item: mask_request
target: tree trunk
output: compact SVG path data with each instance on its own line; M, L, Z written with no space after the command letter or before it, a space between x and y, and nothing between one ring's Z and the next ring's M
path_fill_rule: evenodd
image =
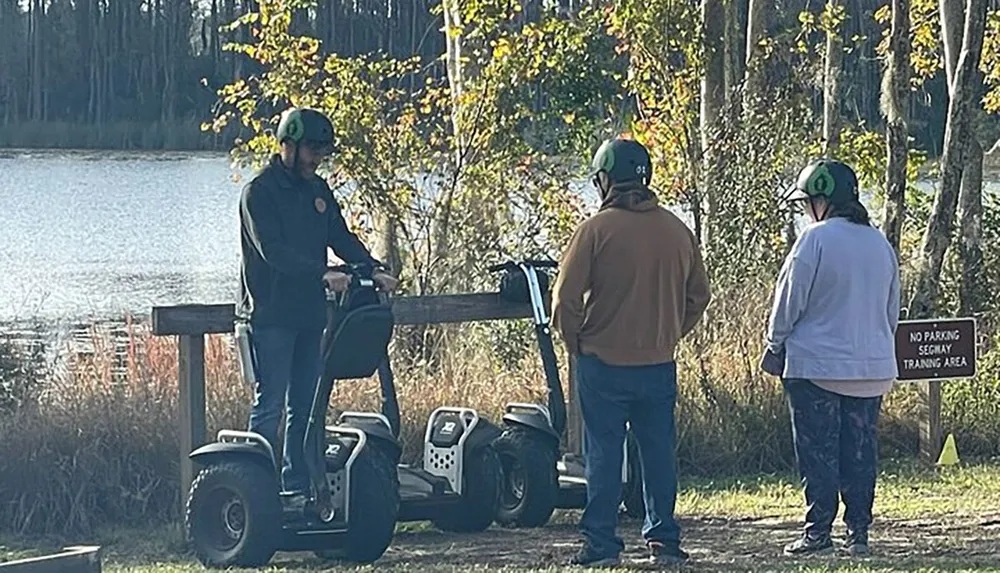
M840 119L840 97L841 93L840 82L843 58L842 24L836 24L827 33L826 53L824 79L824 113L823 136L824 152L828 155L834 154L839 145ZM841 7L841 0L828 0L827 8L833 16L838 12L837 8Z
M762 56L763 54L759 44L766 36L766 24L769 11L773 9L773 0L749 0L747 28L747 42L746 47L744 109L754 109L757 104L757 100L762 92L764 74Z
M960 312L964 316L970 316L978 310L982 297L982 202L983 148L975 136L981 105L978 98L971 97L969 111L968 146L966 150L959 202L959 257L962 270L959 291ZM945 64L950 97L953 93L957 65L963 41L963 23L965 19L965 13L960 3L954 0L941 0L939 6L941 19ZM982 83L982 73L977 69L971 82L971 90L978 91Z
M703 227L705 235L702 239L703 244L711 248L710 229L716 210L716 181L719 171L720 154L716 148L714 132L720 127L720 121L725 100L725 53L724 49L725 13L722 0L702 0L702 34L705 57L705 71L701 83L700 124L701 148L703 156L702 179L702 194L707 203L706 217L708 224Z
M427 266L429 274L436 274L437 264L447 259L449 246L452 205L455 196L461 194L463 163L465 152L461 98L464 91L464 65L462 61L463 36L460 31L462 26L461 0L445 0L444 5L446 64L451 102L452 141L454 161L452 180L439 202L435 216L435 229L433 255ZM448 273L440 273L442 277L446 277Z
M744 76L744 59L743 52L746 42L744 33L746 29L742 21L741 11L738 4L735 0L727 0L724 5L725 16L724 49L725 57L724 86L730 117L738 117L739 113L735 95Z
M981 145L974 135L969 135L968 145L959 201L959 255L962 270L959 294L960 312L962 316L972 316L980 310L984 300L985 288L983 278L982 223L983 208L982 201L983 167L984 152ZM978 102L972 101L973 110L978 107Z
M981 56L988 0L968 0L962 49L956 68L949 106L945 133L941 189L935 199L933 211L924 235L914 294L910 304L909 317L915 319L931 317L934 312L939 290L940 275L945 253L950 243L969 136L969 117L972 100L976 97L973 85Z
M883 111L887 124L887 140L888 158L886 198L884 208L883 231L895 250L899 253L905 207L905 193L907 181L908 131L908 115L910 94L910 42L909 38L910 22L909 12L910 0L892 0L892 20L889 59L883 83Z

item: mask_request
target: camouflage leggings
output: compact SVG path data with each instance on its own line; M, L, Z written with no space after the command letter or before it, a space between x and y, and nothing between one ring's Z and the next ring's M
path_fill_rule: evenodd
M791 416L795 454L805 491L807 509L805 530L812 537L829 535L838 510L838 495L845 505L844 521L850 531L865 531L871 523L876 477L877 453L877 422L882 398L852 398L829 392L805 380L791 379L784 381Z

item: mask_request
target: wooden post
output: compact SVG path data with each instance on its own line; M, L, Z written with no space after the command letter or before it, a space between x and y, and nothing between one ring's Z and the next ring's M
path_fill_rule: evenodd
M941 409L941 381L928 381L918 383L918 389L921 405L919 425L919 444L920 456L924 459L933 463L937 460L942 444Z
M568 362L569 373L568 374L568 403L569 405L567 415L567 440L568 452L582 456L583 452L582 444L583 442L583 424L577 390L576 368L577 360L575 354L570 354Z
M190 485L194 478L195 470L193 462L188 456L195 449L204 444L206 431L205 400L204 334L197 335L180 335L179 340L179 369L178 380L179 384L178 401L180 420L180 501L182 509L186 501Z

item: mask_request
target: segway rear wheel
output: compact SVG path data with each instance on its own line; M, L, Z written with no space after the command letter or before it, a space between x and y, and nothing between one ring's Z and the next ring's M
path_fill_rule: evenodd
M268 471L262 463L229 461L211 465L201 471L192 484L186 506L185 519L188 540L196 557L205 567L214 568L242 567L257 568L266 565L277 550L277 542L280 536L282 516L277 479L273 471Z
M439 517L433 520L434 525L442 531L464 533L485 531L495 519L499 507L502 471L496 450L492 445L486 444L470 453L464 461L463 482L463 493L460 500L443 511Z
M358 456L352 467L348 531L342 549L315 551L316 556L326 560L336 560L360 564L368 564L380 559L393 540L400 501L397 467L389 456L372 439Z
M499 525L510 527L538 527L544 525L552 515L558 499L559 489L554 440L546 439L534 431L519 427L509 427L494 444L501 462L502 476L500 502L496 520Z

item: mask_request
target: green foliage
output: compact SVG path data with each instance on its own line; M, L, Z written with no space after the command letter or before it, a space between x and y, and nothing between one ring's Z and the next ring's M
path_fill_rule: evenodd
M608 30L617 40L615 51L629 58L629 71L623 86L635 98L638 116L633 124L624 113L619 119L621 131L630 131L650 149L654 167L653 186L672 200L680 199L688 203L695 201L697 184L694 175L698 158L697 129L702 50L699 36L700 16L696 5L682 2L644 2L640 0L623 0L607 11Z
M617 87L612 57L606 57L597 13L585 13L569 21L547 17L536 23L518 24L516 4L499 0L462 2L459 7L464 23L448 31L462 42L462 84L452 86L417 58L402 61L378 55L347 57L323 53L321 41L290 33L293 15L314 5L309 0L265 0L232 26L250 29L253 42L226 46L253 58L264 69L259 75L224 86L214 122L204 128L218 130L237 119L254 134L249 140L237 142L234 157L257 166L278 149L272 135L280 110L288 104L316 107L330 115L343 153L323 169L350 212L382 215L390 220L400 238L405 287L414 292L473 288L485 260L501 255L523 256L534 250L555 252L579 216L579 201L566 190L575 173L573 166L555 155L580 152L591 144L587 136L606 114ZM444 261L439 253L453 254ZM374 223L368 219L369 237Z
M1000 113L1000 10L994 10L988 14L981 64L981 68L985 76L985 82L989 89L983 100L984 106L987 111L993 113Z
M944 66L940 18L937 0L910 0L910 38L911 48L910 61L912 69L911 84L915 87L921 86L929 79L933 78ZM888 37L891 30L891 6L887 3L874 12L874 19L883 26L882 39L877 48L877 53L885 59L888 49Z

